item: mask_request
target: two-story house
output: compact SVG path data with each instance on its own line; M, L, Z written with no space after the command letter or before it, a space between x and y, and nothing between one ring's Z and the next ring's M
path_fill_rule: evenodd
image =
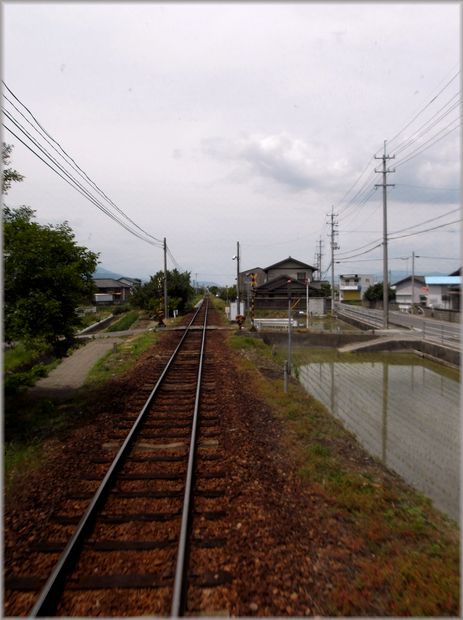
M255 274L256 286L254 290L255 296L255 309L287 309L289 294L291 294L292 306L297 307L301 310L305 310L307 292L311 298L321 298L320 282L314 282L314 274L316 268L290 256L265 268L259 268L249 269L240 273L240 289L242 301L248 309L251 292L251 274Z

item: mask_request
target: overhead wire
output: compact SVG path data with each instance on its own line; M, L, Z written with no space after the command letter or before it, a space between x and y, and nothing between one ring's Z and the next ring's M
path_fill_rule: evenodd
M156 241L162 241L145 231L137 224L121 209L116 205L113 201L87 174L61 146L54 138L50 136L24 104L22 104L28 111L30 115L34 118L36 125L32 123L20 109L3 93L4 99L9 103L43 140L57 153L66 164L71 166L76 173L83 179L90 183L102 198L108 202L119 213L128 221L142 232ZM53 142L58 145L59 149L54 146ZM14 97L19 101L17 97L13 94Z
M20 130L22 134L44 153L44 155L58 167L73 182L67 181L71 186L82 194L96 206L112 219L126 230L140 239L157 247L161 247L161 240L147 232L137 224L105 194L105 193L78 165L75 161L62 147L42 126L35 116L29 109L13 92L2 79L4 86L28 113L45 135L42 135L37 129L11 101L4 94L3 96L15 109L56 152L58 152L48 139L52 140L66 156L67 160L59 153L62 158L69 165L83 178L84 177L105 200L125 219L140 232L134 230L106 207L96 198L69 172L64 169L50 153L43 148L14 116L14 115L3 106L4 111L12 123ZM42 161L64 180L63 176L57 172L55 168L49 164L8 127L4 123L4 127Z
M393 240L407 237L414 236L435 230L454 224L461 222L463 218L458 219L451 222L447 222L443 224L423 230L424 231L416 231L416 232L404 235L394 236L389 237L390 240Z
M443 120L443 119L460 106L461 101L457 101L444 113L434 120L434 118L441 110L449 105L450 101L459 95L458 93L429 119L408 138L401 143L400 143L398 147L394 148L394 152L396 156L411 146Z
M422 143L423 138L459 106L459 100L460 90L448 100L409 136L397 144L395 148L395 154L402 154L403 158L398 160L395 167L399 167L407 163L427 150L446 137L460 126L459 118L455 118L445 126L440 128L431 136ZM370 173L366 178L361 186L348 202L339 211L340 220L344 225L347 220L352 221L362 212L362 208L373 196L374 188L368 192L368 184L374 177L374 173ZM407 129L445 92L461 73L459 69L438 91L426 104L415 113L411 120L406 123L388 142L389 147ZM365 168L355 182L344 195L339 204L345 199L360 180L365 174L371 161L371 157ZM341 256L365 248L376 242L374 241L349 251L345 250L339 253ZM392 233L395 234L421 226L427 221ZM432 221L448 215L448 213L431 220ZM441 228L452 223L447 223L436 228ZM366 254L375 248L369 248L365 252ZM406 152L415 145L414 150ZM417 234L421 234L420 230Z
M79 192L82 196L88 200L109 217L116 223L117 223L130 233L142 240L157 247L161 247L159 244L143 237L136 231L132 229L124 222L118 218L106 208L94 197L68 174L64 170L64 175L55 168L47 161L42 157L29 145L22 139L9 127L4 123L2 123L5 129L10 133L53 171L74 189Z
M460 73L459 69L446 84L439 90L437 94L432 97L417 113L413 116L411 120L391 138L388 141L389 147L395 139L402 134L404 130L408 128L432 103L437 100L439 96L443 93L458 76Z

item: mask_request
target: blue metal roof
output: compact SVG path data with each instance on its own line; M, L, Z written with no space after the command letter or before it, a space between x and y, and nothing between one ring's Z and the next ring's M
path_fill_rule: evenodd
M450 285L461 284L461 276L425 276L426 285Z

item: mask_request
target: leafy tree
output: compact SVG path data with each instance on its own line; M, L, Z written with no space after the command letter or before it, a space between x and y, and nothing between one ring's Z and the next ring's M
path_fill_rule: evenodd
M379 283L372 285L366 290L364 294L364 298L368 301L383 301L383 282L379 282ZM389 288L388 293L388 297L389 301L394 300L395 298L395 291Z
M155 275L151 276L148 282L135 286L131 298L131 304L150 312L156 312L163 309L164 285L164 271L158 271ZM190 272L180 272L176 269L167 272L167 292L169 300L169 311L177 310L182 313L189 309L191 301L194 295L194 290L191 285Z
M92 276L97 264L98 255L84 247L76 245L73 231L66 222L57 226L41 225L34 221L34 211L28 207L13 209L3 206L4 224L4 333L6 341L42 339L53 346L57 353L67 348L72 341L75 329L81 323L75 309L84 301L89 301L95 289Z
M323 281L320 286L320 288L321 296L326 297L331 297L331 285L327 282Z
M10 167L10 157L13 146L2 142L2 163L3 167L2 178L2 194L6 194L10 188L13 181L18 182L22 181L25 177Z
M219 298L226 302L232 300L236 299L237 294L236 287L235 285L234 285L230 287L226 286L219 288Z

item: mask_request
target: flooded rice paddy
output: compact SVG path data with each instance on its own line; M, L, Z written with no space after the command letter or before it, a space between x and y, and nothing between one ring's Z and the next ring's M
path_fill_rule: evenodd
M325 351L318 357L310 353L310 363L304 363L308 358L308 353L297 354L299 379L306 390L325 405L357 438L365 449L419 491L430 498L437 508L455 520L459 520L460 458L460 387L457 375L435 364L429 364L412 355L364 354L341 356L334 351L329 354Z

